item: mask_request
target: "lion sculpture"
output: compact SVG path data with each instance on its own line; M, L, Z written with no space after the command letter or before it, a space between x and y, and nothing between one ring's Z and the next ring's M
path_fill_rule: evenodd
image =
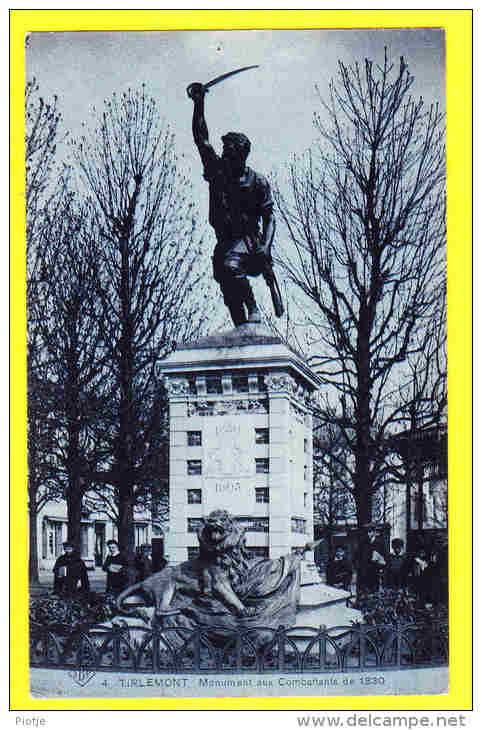
M154 606L154 618L162 618L164 625L191 627L197 626L216 627L228 630L258 626L275 627L280 625L289 626L294 623L299 595L299 578L301 557L306 551L314 548L319 543L308 543L299 554L291 554L275 559L250 559L245 544L245 529L239 526L226 510L216 510L209 514L198 532L199 546L199 556L175 566L167 567L144 580L125 589L117 598L117 606L122 613L129 612L128 598L140 593Z

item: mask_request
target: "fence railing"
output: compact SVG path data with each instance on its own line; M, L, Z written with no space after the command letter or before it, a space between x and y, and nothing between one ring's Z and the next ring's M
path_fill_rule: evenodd
M448 663L448 627L445 623L424 624L339 626L330 628L296 627L275 629L259 627L233 634L222 629L202 629L130 627L92 627L87 631L71 630L67 627L52 629L31 624L30 635L30 666L71 669L76 667L123 672L175 673L276 672L342 672L380 668L403 668L444 665Z

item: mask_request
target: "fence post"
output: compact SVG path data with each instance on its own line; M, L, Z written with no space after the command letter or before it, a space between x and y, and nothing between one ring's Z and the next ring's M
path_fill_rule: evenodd
M201 662L201 648L200 644L201 634L201 630L198 626L194 631L195 642L194 643L194 667L196 670L200 670Z
M365 668L366 652L366 632L365 625L359 625L358 628L359 635L360 657L360 669Z
M282 671L284 670L285 662L285 626L279 625L276 635L278 646L279 670Z
M397 644L397 656L396 654L397 659L396 664L397 668L401 668L401 659L402 655L401 651L402 643L402 628L401 624L397 621L395 625L396 638Z
M122 633L123 629L120 627L115 627L114 631L113 640L113 667L120 667L120 637Z
M327 629L326 625L320 624L318 633L319 637L319 645L320 665L320 669L326 669L326 657L327 637L326 633Z
M241 635L237 630L236 635L235 656L235 660L236 664L235 665L237 670L241 669L242 665L241 642Z

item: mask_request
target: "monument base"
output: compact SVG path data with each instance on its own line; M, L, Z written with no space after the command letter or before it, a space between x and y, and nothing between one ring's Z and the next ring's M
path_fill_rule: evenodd
M322 580L319 573L318 569L315 563L306 559L301 562L300 571L300 586L318 585L322 584Z
M302 586L300 592L300 601L297 607L295 626L300 627L305 626L316 627L322 625L329 628L337 626L351 626L352 622L362 622L363 615L359 610L347 607L346 602L351 594L347 591L324 584L320 585Z
M325 605L330 605L344 603L351 596L350 592L324 584L320 582L321 584L301 586L300 591L300 597L298 609L305 609L314 608Z

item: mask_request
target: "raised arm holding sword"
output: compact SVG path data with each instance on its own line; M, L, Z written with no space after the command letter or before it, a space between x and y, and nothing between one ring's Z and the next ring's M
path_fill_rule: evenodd
M204 114L205 95L210 87L235 74L256 67L250 66L223 75L206 84L194 83L187 88L187 93L194 103L192 126L194 141L199 151L204 170L204 178L208 181L210 190L209 221L216 234L217 242L213 257L213 274L221 289L225 302L235 326L243 325L247 322L256 323L262 321L248 277L263 274L271 292L275 312L278 317L284 313L278 286L273 272L271 250L276 225L273 210L273 200L267 179L247 166L246 160L250 151L250 141L243 133L229 132L222 137L223 147L222 157L218 156L209 141L209 136Z

